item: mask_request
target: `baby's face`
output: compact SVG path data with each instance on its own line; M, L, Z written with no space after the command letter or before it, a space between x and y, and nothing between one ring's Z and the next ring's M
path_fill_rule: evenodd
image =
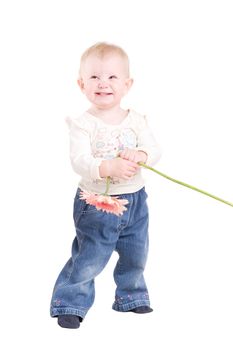
M109 53L103 57L99 57L95 55L91 55L82 63L80 73L81 77L78 81L80 87L90 102L96 107L100 109L106 109L119 106L122 98L128 91L132 83L132 79L129 78L128 63L124 58L119 55Z

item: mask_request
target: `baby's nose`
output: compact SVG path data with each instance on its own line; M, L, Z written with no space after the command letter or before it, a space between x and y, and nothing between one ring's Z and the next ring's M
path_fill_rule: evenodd
M106 80L104 79L100 79L98 85L98 87L103 89L104 88L108 87L108 84Z

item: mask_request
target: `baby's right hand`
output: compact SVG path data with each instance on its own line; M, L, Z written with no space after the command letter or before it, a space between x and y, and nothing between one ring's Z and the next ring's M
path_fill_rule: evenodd
M101 178L102 177L106 177L108 176L113 177L117 177L123 179L128 180L137 173L139 166L137 163L127 160L123 159L119 157L120 158L116 158L109 160L103 160L99 168Z

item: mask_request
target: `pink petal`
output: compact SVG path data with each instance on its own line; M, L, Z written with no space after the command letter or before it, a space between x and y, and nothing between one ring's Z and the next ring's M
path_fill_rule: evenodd
M86 203L95 206L97 210L100 210L117 215L118 216L124 214L122 213L128 209L124 205L128 204L128 200L124 199L118 199L118 197L114 197L107 195L99 195L91 193L84 191L83 190L80 194L80 198L86 201Z

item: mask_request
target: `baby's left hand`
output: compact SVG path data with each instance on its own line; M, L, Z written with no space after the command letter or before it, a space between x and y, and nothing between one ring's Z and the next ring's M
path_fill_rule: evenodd
M119 156L122 158L136 163L141 162L145 163L147 159L147 154L145 152L141 151L134 150L132 149L127 148L120 152Z

